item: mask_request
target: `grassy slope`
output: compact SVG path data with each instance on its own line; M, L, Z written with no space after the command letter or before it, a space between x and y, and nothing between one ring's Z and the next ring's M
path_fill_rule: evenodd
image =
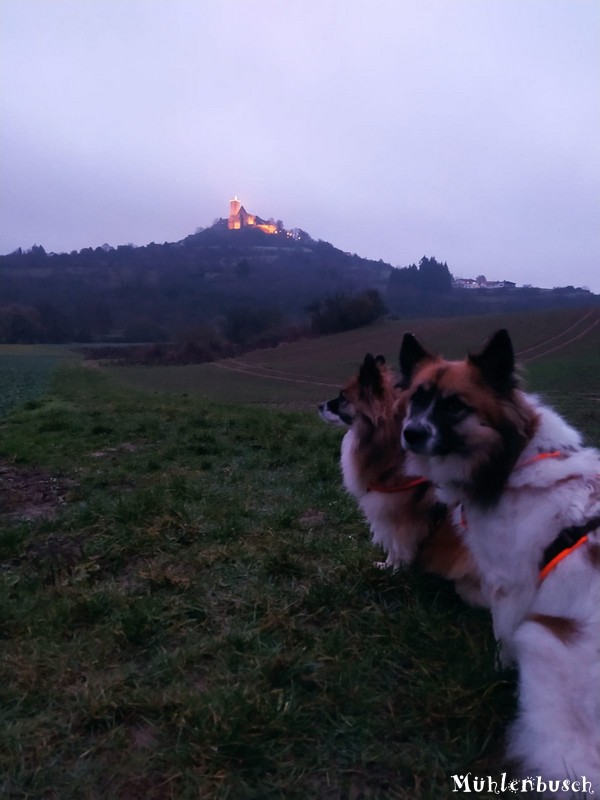
M382 323L360 330L254 352L222 363L159 368L131 367L111 367L111 373L123 384L152 391L190 392L220 403L240 402L245 404L289 408L314 409L319 402L336 394L338 388L354 371L366 352L383 353L391 364L396 364L399 346L407 326L433 351L442 352L449 357L462 357L467 350L477 348L491 332L501 327L509 328L522 367L526 388L542 393L595 441L600 441L600 421L598 401L600 390L600 324L591 327L600 317L599 311L588 312L579 308L559 311L480 316L461 318Z
M38 465L75 481L69 502L54 519L0 526L0 796L10 798L223 798L242 799L451 798L449 776L455 772L498 773L503 731L514 710L514 680L493 670L493 643L486 613L465 608L445 583L410 571L392 576L370 566L377 555L352 502L340 491L337 461L339 438L311 413L225 405L214 399L311 406L335 390L326 386L251 378L210 366L134 372L132 379L156 389L168 379L181 393L140 393L117 385L95 369L63 368L50 391L0 423L0 458ZM403 326L390 325L245 356L243 362L334 385L348 375L367 348L393 356ZM599 445L597 340L590 336L547 358L531 362L530 375ZM432 348L459 339L453 353L482 339L496 320L429 321L411 326ZM547 317L514 328L520 349L552 337L567 324Z
M95 370L63 369L51 393L8 418L0 427L0 454L22 463L35 463L77 480L69 506L55 519L5 528L1 538L0 795L9 798L291 798L441 798L449 791L449 773L467 768L491 771L503 725L513 706L511 682L493 672L493 647L486 615L463 607L445 583L408 572L394 577L370 566L376 555L353 505L340 491L336 460L339 437L310 415L216 406L188 397L150 397L119 389Z
M193 391L221 401L236 401L267 404L307 406L315 403L352 374L365 352L383 353L391 364L396 365L400 343L407 328L416 334L426 346L449 357L462 357L467 350L477 348L497 327L509 328L517 353L523 352L523 360L534 376L539 359L530 359L540 351L527 349L558 336L557 345L581 332L600 316L598 311L586 319L586 311L578 309L560 311L431 320L412 320L408 323L388 321L355 331L253 352L222 363L159 368L125 367L113 368L113 373L129 384L151 390ZM600 365L600 323L582 338L551 354L552 358L582 358L587 363ZM561 331L570 329L572 333L560 338ZM248 375L249 370L260 374Z

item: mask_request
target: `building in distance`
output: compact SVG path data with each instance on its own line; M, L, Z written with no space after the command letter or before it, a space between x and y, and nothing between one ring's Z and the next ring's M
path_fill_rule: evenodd
M230 209L227 224L229 230L239 230L248 227L254 227L268 234L273 234L278 233L281 229L280 225L272 219L265 220L257 215L248 213L236 195L230 202Z

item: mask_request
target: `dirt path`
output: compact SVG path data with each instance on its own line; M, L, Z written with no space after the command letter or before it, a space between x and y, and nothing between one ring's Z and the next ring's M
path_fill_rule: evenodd
M517 356L521 357L523 353L529 352L533 350L540 351L520 359L523 361L531 361L550 354L562 349L570 344L583 338L593 331L600 323L600 313L597 309L592 309L575 323L567 328L561 333L523 351L518 352ZM563 337L570 333L583 322L591 318L591 322L581 331L567 339ZM554 342L559 342L553 346L547 347Z
M337 389L339 384L333 384L321 382L313 379L308 380L288 377L284 376L291 373L284 373L284 375L276 374L272 374L268 370L266 375L263 368L256 368L249 365L242 364L242 362L212 362L211 366L237 373L266 379L275 380L299 384L307 384ZM256 370L263 370L262 372Z

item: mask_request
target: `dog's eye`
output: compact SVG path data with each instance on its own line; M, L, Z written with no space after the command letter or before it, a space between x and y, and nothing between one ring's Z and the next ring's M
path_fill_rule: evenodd
M457 415L467 412L469 408L465 402L457 395L452 395L452 396L445 398L444 404L447 412Z
M411 399L412 406L421 407L427 407L433 398L434 393L434 389L421 384L415 391Z

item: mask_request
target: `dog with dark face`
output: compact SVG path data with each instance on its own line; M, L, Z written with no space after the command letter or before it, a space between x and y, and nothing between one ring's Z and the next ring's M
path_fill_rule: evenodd
M582 445L580 434L536 397L522 392L518 387L512 343L506 330L498 331L480 351L460 361L448 361L427 351L410 333L403 337L400 360L407 407L402 425L401 444L408 452L406 464L407 473L426 477L437 485L438 498L447 503L461 503L464 509L464 536L482 577L484 597L491 608L495 633L505 662L515 661L519 670L519 717L512 729L509 752L529 774L561 782L560 797L564 797L562 782L585 778L600 792L600 454Z
M320 405L319 412L322 418L329 423L341 426L347 430L341 445L341 469L345 488L357 501L370 527L373 542L383 548L388 558L379 566L397 569L416 561L424 569L454 581L458 593L472 605L481 605L479 581L472 559L448 516L446 508L436 501L430 482L419 478L407 478L403 470L405 454L400 444L400 433L405 411L404 396L395 388L396 378L386 365L384 357L367 354L356 375L347 382L337 397Z

